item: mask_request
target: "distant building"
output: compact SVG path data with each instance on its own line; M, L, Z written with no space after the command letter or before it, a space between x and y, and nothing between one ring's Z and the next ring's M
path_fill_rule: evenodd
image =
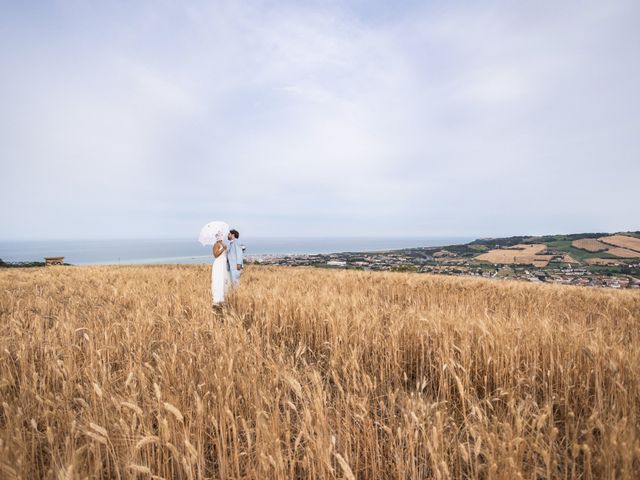
M64 257L45 257L45 266L59 265L63 265L64 263Z
M343 267L347 265L347 261L331 260L326 263L329 266Z

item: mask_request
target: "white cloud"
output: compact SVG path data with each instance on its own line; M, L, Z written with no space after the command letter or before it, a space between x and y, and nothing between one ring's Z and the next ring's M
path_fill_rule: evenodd
M1 35L0 58L5 75L0 78L0 153L6 186L0 194L4 236L76 236L86 234L121 236L178 236L210 217L224 216L254 234L272 234L295 225L298 233L372 234L381 218L403 224L410 234L496 234L539 231L637 228L632 219L640 218L635 195L640 107L635 91L640 71L635 49L640 9L632 2L520 5L504 3L420 7L396 5L372 20L339 3L311 6L249 2L193 2L186 5L149 3L123 9L107 4L64 4L36 19L19 14ZM37 20L51 29L38 34L31 24ZM69 220L62 224L52 218L60 213Z

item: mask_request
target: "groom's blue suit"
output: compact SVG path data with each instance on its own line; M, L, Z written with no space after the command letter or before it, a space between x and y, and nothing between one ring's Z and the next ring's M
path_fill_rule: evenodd
M243 266L243 254L242 249L237 243L235 239L230 241L228 252L228 264L232 283L235 287L239 284L240 276L241 271L238 269L237 265Z

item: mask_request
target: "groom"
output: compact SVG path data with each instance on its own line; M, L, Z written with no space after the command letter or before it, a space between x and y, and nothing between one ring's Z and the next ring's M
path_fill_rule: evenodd
M241 271L243 267L243 255L242 248L238 245L236 241L239 237L239 232L233 228L228 235L229 244L227 261L228 259L228 268L230 272L231 282L234 287L239 285Z

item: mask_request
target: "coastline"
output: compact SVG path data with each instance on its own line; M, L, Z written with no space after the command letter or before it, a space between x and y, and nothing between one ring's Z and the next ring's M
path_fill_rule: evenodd
M66 240L44 241L39 240L17 241L0 241L0 259L9 262L25 262L40 261L47 256L64 256L66 262L78 265L138 264L179 263L190 264L207 263L210 256L210 247L204 247L192 239L137 239L121 240ZM313 237L297 238L243 237L239 241L247 247L245 253L247 257L276 255L280 256L326 254L357 251L362 252L378 251L383 252L419 246L440 246L452 244L462 244L473 240L473 237L419 237L395 238L373 237Z

